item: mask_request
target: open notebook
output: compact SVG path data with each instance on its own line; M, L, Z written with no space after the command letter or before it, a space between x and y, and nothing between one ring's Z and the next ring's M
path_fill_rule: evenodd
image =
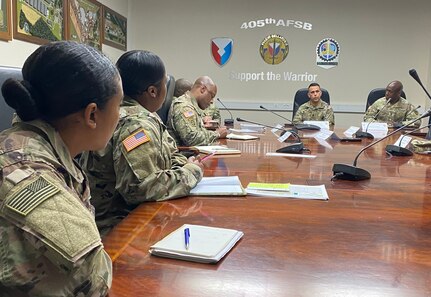
M241 152L240 150L232 148L229 148L225 146L217 145L214 145L210 146L198 146L192 147L196 149L201 153L210 154L214 152L215 152L215 155L232 154L240 154Z
M216 263L228 253L232 248L241 238L244 235L243 232L237 230L221 228L205 226L185 224L165 237L163 239L151 246L149 251L152 255L189 261L204 263ZM188 248L186 250L184 230L188 227L190 236Z

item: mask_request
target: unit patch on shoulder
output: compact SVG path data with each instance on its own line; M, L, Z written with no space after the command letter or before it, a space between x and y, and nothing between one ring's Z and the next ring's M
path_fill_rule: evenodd
M125 139L122 142L127 152L128 152L139 146L144 143L145 143L151 140L150 139L144 129L141 129L129 136Z
M7 207L15 212L20 214L26 216L34 209L43 202L55 194L60 191L57 187L50 182L45 179L45 178L41 176L29 184L18 192L12 195L7 201L6 206Z
M183 113L186 118L188 118L192 116L194 116L194 111L193 110L189 110L187 111L186 111Z

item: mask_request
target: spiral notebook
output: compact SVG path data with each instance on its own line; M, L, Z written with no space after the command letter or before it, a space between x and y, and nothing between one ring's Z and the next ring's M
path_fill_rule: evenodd
M171 233L158 242L151 246L149 251L152 255L202 263L216 263L228 253L243 236L243 232L236 230L223 228L185 224ZM184 229L188 228L190 236L189 237L188 246L186 249Z

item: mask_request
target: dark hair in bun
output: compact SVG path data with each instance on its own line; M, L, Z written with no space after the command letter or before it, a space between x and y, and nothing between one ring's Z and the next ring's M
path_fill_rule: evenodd
M9 79L4 82L1 90L7 104L13 108L22 120L27 121L36 119L51 120L61 118L85 108L88 104L93 102L103 109L110 98L118 92L117 83L119 77L117 69L107 57L97 50L89 46L71 41L60 41L46 44L40 47L28 57L22 69L23 81L19 81L15 79Z

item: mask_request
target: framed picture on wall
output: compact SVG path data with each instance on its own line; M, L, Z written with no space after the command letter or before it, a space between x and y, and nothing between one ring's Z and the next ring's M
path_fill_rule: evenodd
M0 0L0 40L4 40L9 41L12 39L11 32L12 28L11 27L11 8L10 1L12 0Z
M103 43L125 51L127 50L127 18L117 13L104 5L103 10L103 35L102 39Z
M65 6L66 0L45 1L41 0L13 0L13 13L14 17L13 26L14 38L39 44L43 44L52 41L57 41L65 39L65 23L64 19L65 13Z
M68 12L67 39L86 44L101 50L102 40L101 24L102 22L102 5L98 2L94 0L68 0Z

